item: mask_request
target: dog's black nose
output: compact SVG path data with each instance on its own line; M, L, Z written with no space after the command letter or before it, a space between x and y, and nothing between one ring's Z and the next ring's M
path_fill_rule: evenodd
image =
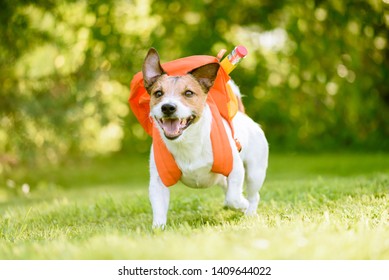
M170 115L174 113L176 111L177 107L175 104L167 103L165 104L163 104L161 108L162 112L166 115Z

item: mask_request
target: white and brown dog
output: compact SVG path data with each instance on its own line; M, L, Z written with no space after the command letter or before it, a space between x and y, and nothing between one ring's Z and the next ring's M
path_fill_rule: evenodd
M233 161L233 167L228 177L211 172L213 157L210 135L212 118L210 109L206 101L208 92L215 80L219 67L218 63L207 64L183 76L168 76L161 66L159 56L155 49L150 49L144 61L142 70L145 88L150 95L150 116L156 123L165 145L173 156L182 174L180 181L191 188L204 188L216 185L221 186L225 192L225 206L243 211L247 215L255 215L260 198L259 191L265 179L268 162L268 143L260 126L242 112L238 112L232 120L236 137L243 148L240 153L237 149L232 149ZM167 221L167 216L169 201L169 189L163 184L158 172L154 158L153 149L151 149L150 162L150 177L149 194L153 212L153 227L164 227ZM232 136L230 127L225 120L224 125L232 148L236 146ZM240 100L240 94L238 87L231 82L232 89ZM244 181L246 181L246 198L243 194Z

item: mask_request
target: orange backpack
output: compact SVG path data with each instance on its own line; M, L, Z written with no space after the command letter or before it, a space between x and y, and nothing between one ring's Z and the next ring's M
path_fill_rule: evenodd
M210 136L212 144L214 162L211 171L215 173L219 173L228 176L232 169L233 165L232 149L226 132L223 123L223 118L228 122L233 133L232 119L238 110L237 99L227 84L229 77L221 66L216 77L214 84L208 93L207 101L212 113L212 119L211 132ZM147 92L143 84L143 77L142 72L138 72L131 82L131 90L129 100L130 106L134 114L144 129L153 139L153 147L154 157L159 175L165 186L172 186L178 182L182 174L174 159L173 155L169 152L161 137L159 131L149 116L150 112L150 96ZM179 76L184 75L196 68L211 63L219 62L216 57L208 56L190 56L162 64L162 67L167 74L171 76Z

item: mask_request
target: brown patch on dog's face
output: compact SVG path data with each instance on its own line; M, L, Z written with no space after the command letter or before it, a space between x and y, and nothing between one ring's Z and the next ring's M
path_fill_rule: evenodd
M182 76L168 76L160 65L159 56L155 49L150 49L142 68L145 88L150 95L150 115L155 119L166 138L172 140L177 138L192 124L196 123L201 116L205 107L208 91L212 86L216 77L219 67L219 63L212 63L197 68Z
M150 104L151 114L162 129L165 136L169 139L176 139L182 134L184 130L197 121L202 114L206 103L207 95L198 81L192 76L188 74L184 76L174 76L162 75L149 89L150 97Z
M206 102L207 94L203 89L201 85L190 75L180 76L173 76L163 75L153 84L149 91L151 98L150 103L150 107L153 108L159 103L179 102L186 107L190 108L191 112L196 115L200 116L204 108Z

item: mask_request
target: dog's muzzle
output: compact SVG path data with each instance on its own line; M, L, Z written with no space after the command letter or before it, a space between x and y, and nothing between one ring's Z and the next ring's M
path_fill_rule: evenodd
M185 118L178 118L175 114L177 110L177 105L170 103L166 103L161 106L161 110L163 114L162 118L155 117L156 121L163 131L166 138L170 140L176 139L181 136L185 129L189 127L192 124L196 117L195 114Z

